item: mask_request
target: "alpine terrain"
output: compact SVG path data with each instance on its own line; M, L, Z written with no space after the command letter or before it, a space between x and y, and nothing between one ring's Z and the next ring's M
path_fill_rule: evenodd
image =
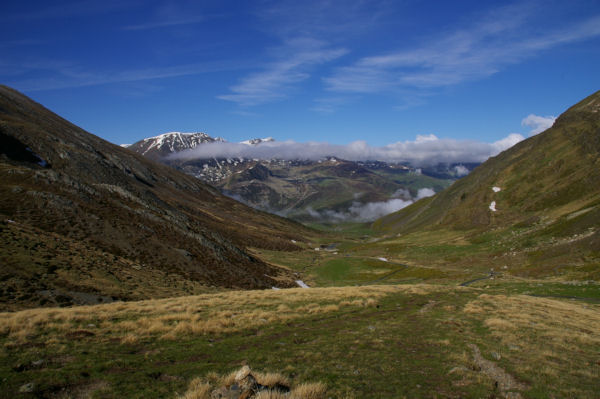
M140 140L127 148L171 166L217 187L225 194L255 208L285 216L304 222L372 221L384 214L413 202L417 198L440 191L475 167L475 163L441 164L417 168L405 163L389 163L377 161L363 162L351 161L330 157L314 161L308 160L225 158L197 158L188 151L204 143L225 142L220 138L214 139L204 133L179 133L175 132ZM272 138L246 140L240 144L255 145L272 142ZM373 208L372 202L382 211L370 213L366 208ZM393 209L393 201L398 205Z
M441 237L446 233L457 242L460 235L473 245L486 245L486 251L478 254L472 250L470 255L492 267L509 268L521 275L551 275L574 273L583 277L598 278L600 261L600 92L596 92L564 112L548 130L521 142L495 157L491 158L446 190L432 197L424 199L398 212L379 219L373 226L388 235L402 235L427 232ZM450 262L460 260L455 254Z
M2 247L0 269L2 308L11 309L34 306L162 297L203 292L213 287L264 288L295 285L289 272L267 264L246 251L247 247L283 250L297 250L291 239L300 241L307 230L293 222L252 209L222 195L218 191L196 179L89 134L10 88L2 86L0 90L0 231Z

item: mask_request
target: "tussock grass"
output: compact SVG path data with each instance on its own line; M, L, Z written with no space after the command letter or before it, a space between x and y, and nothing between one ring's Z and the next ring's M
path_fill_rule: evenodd
M502 354L503 361L510 365L514 373L526 378L533 376L551 381L568 375L576 388L570 387L571 391L560 391L558 396L569 397L585 397L589 391L585 390L590 381L600 381L600 366L597 362L597 355L600 350L600 306L576 302L519 295L508 296L482 294L475 300L467 304L464 309L466 313L483 321L483 325L489 329L493 338L498 341L505 350Z
M291 388L289 393L284 393L275 389L266 389L257 393L253 398L256 399L323 399L326 397L327 389L325 384L319 382L315 383L304 383L300 384L295 387L291 386L288 378L278 373L269 372L265 373L252 371L252 375L260 385L268 387L273 387L279 384ZM235 377L238 371L237 370L223 376L212 373L205 378L194 378L190 383L187 390L184 394L177 397L177 399L211 399L213 397L213 391L221 387L230 387L235 381Z
M7 335L11 344L24 344L32 337L53 333L54 337L62 335L66 337L70 334L102 336L106 339L118 339L123 343L134 343L149 337L172 340L182 336L197 334L216 334L258 327L269 323L287 321L303 317L307 314L326 314L356 307L376 307L379 298L395 292L403 292L409 294L425 294L439 288L415 285L411 286L389 286L295 289L275 291L237 291L214 294L136 302L117 303L71 308L48 308L29 310L12 313L0 313L0 334Z

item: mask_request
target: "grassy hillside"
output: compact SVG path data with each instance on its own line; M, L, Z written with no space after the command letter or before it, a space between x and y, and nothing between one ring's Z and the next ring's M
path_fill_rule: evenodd
M254 369L280 373L294 384L306 381L321 382L327 387L327 395L318 397L355 398L374 397L389 398L410 397L441 398L521 397L526 398L564 397L596 398L600 369L597 354L600 349L600 308L598 304L498 292L494 287L471 288L424 285L405 285L282 290L277 291L232 292L179 298L60 309L32 310L0 314L0 376L3 382L2 397L14 397L21 390L21 397L43 397L164 398L183 393L194 378L229 373L246 364Z
M560 273L559 268L600 266L600 92L597 92L569 109L557 119L553 127L520 143L483 163L468 175L437 195L420 201L396 213L386 216L375 223L373 228L389 236L388 244L412 246L410 234L425 231L447 231L449 236L460 235L467 244L481 247L483 255L477 259L492 266L513 266L521 268L523 273Z
M246 252L248 246L286 251L300 249L291 242L315 233L296 223L252 209L221 195L218 191L194 178L107 142L82 130L10 88L0 86L0 244L1 309L8 309L44 305L92 303L102 300L148 298L204 292L212 287L265 288L294 285L293 277L285 270L271 266Z

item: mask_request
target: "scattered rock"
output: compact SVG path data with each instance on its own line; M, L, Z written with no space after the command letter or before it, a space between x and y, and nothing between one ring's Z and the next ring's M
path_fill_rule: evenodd
M453 367L448 373L449 374L453 374L459 372L467 372L469 371L466 367L462 366L455 366L457 367Z
M31 382L23 385L19 388L19 393L30 393L34 391L36 386L35 387L35 383Z
M249 367L249 366L245 365L236 373L235 377L235 381L239 381L243 379L252 372Z
M289 392L291 388L277 381L273 386L265 386L260 384L252 374L251 369L247 366L245 366L237 372L234 378L234 383L229 386L217 388L211 392L211 399L250 399L255 397L259 392L266 391L284 393L284 394Z
M429 300L428 303L423 306L419 311L420 314L427 312L436 305L437 302L433 300Z

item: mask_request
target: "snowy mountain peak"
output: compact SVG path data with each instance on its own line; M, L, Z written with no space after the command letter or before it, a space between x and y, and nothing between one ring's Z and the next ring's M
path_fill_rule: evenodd
M133 150L151 158L158 158L166 156L172 153L192 149L201 144L219 141L226 141L221 138L214 138L203 132L194 132L190 133L178 132L168 132L154 137L146 138L135 143L128 147Z
M268 137L264 138L256 138L240 142L241 144L252 145L257 145L266 142L271 142L276 141L271 137Z

